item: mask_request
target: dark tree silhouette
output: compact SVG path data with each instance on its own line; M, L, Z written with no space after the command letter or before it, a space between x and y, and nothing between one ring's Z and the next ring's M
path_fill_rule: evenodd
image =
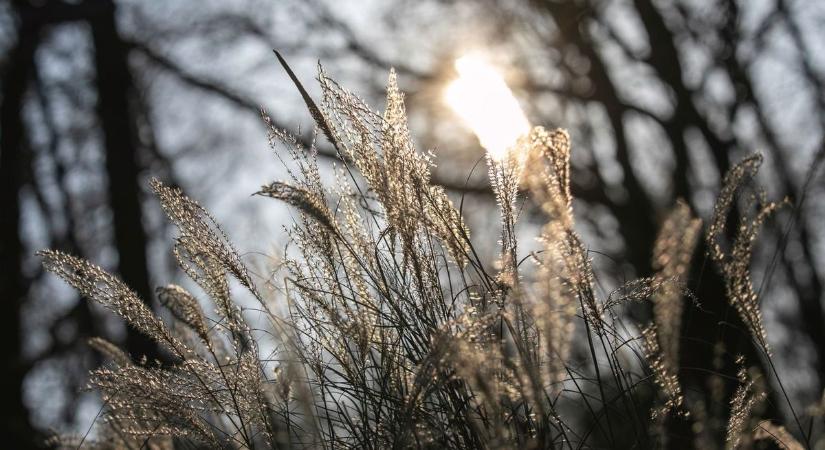
M147 236L143 226L141 198L140 173L137 159L140 143L137 133L137 123L134 117L135 101L135 89L127 59L128 55L127 48L118 32L115 22L115 4L110 0L100 0L101 13L90 20L95 53L95 68L97 76L98 98L98 113L103 132L106 152L106 168L109 184L109 200L112 207L115 246L118 250L118 271L123 278L140 296L151 304L152 292L150 285L147 260ZM136 332L129 332L127 340L127 350L139 357L145 355L151 360L160 358L156 346L148 337Z
M41 189L28 166L34 158L29 140L33 125L24 121L23 114L26 96L36 91L41 96L35 54L50 26L67 22L82 21L90 25L94 50L99 122L103 136L106 163L104 169L108 183L108 204L112 214L113 243L118 255L117 272L150 304L152 299L147 260L147 237L143 224L139 155L141 143L137 135L135 90L127 60L128 54L115 24L116 10L113 2L106 0L91 0L78 3L50 2L40 4L19 1L12 3L19 23L15 46L10 52L3 76L2 115L0 119L1 140L3 264L1 292L9 308L3 316L3 359L8 372L3 378L3 389L12 400L3 412L9 416L3 421L4 434L12 448L41 447L45 438L33 429L28 419L29 413L23 402L23 382L32 362L25 360L22 354L22 340L26 337L19 311L34 279L22 272L22 261L29 256L21 241L26 232L21 227L21 193L27 189L37 191ZM126 346L135 357L145 356L151 360L161 358L154 343L137 331L128 330ZM88 306L82 301L61 320L74 320L79 329L77 338L90 335L95 331ZM72 237L54 236L56 246L77 252L81 250ZM71 348L71 344L56 341L52 353Z
M21 114L23 99L33 67L34 54L38 41L38 34L34 25L24 21L20 28L16 46L11 51L3 74L2 103L0 107L0 200L0 218L2 238L2 268L0 272L0 289L6 309L2 319L2 359L6 372L2 379L4 396L7 400L3 412L4 433L10 446L17 448L28 448L38 439L28 420L28 412L23 402L22 385L27 370L21 354L23 334L19 314L20 307L28 291L28 284L21 270L23 247L21 242L19 194L23 183L22 174L26 142Z

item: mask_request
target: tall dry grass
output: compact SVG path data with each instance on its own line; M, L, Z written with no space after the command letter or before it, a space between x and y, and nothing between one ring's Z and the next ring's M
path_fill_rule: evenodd
M195 201L155 180L151 185L166 213L179 230L172 249L179 266L200 288L196 295L175 284L158 289L158 298L172 320L161 320L128 286L95 265L58 251L41 251L45 267L158 343L172 362L136 360L102 338L90 341L110 362L91 373L91 386L100 392L106 407L93 436L53 438L52 445L98 448L580 448L634 444L638 449L681 445L667 440L666 419L690 420L701 425L693 438L700 447L746 448L766 438L792 449L809 447L808 430L791 422L788 429L760 419L756 411L769 386L749 361L740 361L739 388L729 400L727 425L707 421L707 406L686 397L680 383L678 362L683 302L698 302L684 286L702 225L684 202L678 202L664 221L652 257L656 273L629 283L607 296L598 296L589 252L576 231L570 188L570 139L566 131L536 128L515 143L508 159L488 162L491 182L501 211L501 260L481 260L459 211L442 188L431 184L432 156L415 150L407 125L403 96L390 72L385 112L376 112L321 71L322 102L316 105L298 84L319 129L341 156L332 183L324 183L312 148L305 148L287 132L269 126L269 141L287 160L289 179L264 185L257 195L287 202L297 213L281 273L265 284L284 280L277 291L263 292L217 222ZM744 219L732 243L725 240L725 220L739 190L755 173L761 160L750 156L727 174L706 238L711 257L725 278L728 299L769 361L771 353L749 271L752 248L760 225L779 205L751 195L757 214ZM542 250L527 255L518 253L516 202L523 191L547 218L538 236ZM650 302L652 322L631 325L621 313L628 302ZM255 331L235 299L241 289L258 302L255 315L266 319ZM618 414L626 419L621 426L613 421ZM276 344L261 344L261 335Z

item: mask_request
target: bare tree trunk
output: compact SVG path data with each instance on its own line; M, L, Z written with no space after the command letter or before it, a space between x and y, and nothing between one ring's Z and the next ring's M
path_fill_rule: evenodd
M21 114L23 99L34 64L34 52L39 40L37 28L24 21L19 31L17 45L10 53L6 71L3 75L2 96L0 110L0 237L0 268L0 291L5 307L0 319L0 342L4 373L2 379L4 398L2 425L4 429L2 433L4 444L11 448L36 448L42 440L34 431L30 423L28 411L23 402L23 383L26 373L26 366L21 354L22 330L20 319L20 311L30 283L21 271L23 248L20 235L20 210L19 195L22 184L23 157L26 141Z
M152 293L149 279L147 255L147 236L143 226L140 181L140 172L137 159L139 143L130 99L134 94L134 85L127 58L127 49L117 29L115 21L115 4L110 0L101 0L96 2L100 9L99 13L90 18L95 55L98 95L98 112L103 131L109 187L109 199L113 216L113 225L116 247L118 251L118 272L125 282L130 286L151 306ZM130 328L127 340L127 349L135 357L146 355L150 360L159 358L158 348L150 339Z

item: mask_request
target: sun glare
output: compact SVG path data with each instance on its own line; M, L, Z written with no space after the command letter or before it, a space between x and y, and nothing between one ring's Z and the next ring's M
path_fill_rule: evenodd
M520 136L529 132L530 125L516 99L502 77L494 67L480 57L469 55L456 59L455 66L459 77L450 83L445 92L445 99L447 103L476 135L482 145L494 160L502 160L507 154L508 150Z

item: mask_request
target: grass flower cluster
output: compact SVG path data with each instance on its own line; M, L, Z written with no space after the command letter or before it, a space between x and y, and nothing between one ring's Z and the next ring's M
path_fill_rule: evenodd
M316 104L298 84L319 129L341 157L332 184L324 184L313 148L307 148L285 131L269 127L269 141L287 160L289 179L265 184L257 194L288 203L298 214L291 228L279 289L263 292L221 228L201 206L178 190L153 180L152 187L178 232L173 248L178 264L200 289L196 294L174 284L157 290L166 320L157 315L127 286L95 265L58 251L41 251L45 267L155 341L169 357L169 362L144 361L97 337L90 343L110 361L91 373L91 385L101 393L106 409L92 438L54 437L54 445L96 448L543 448L578 449L599 442L616 447L621 433L641 447L663 446L663 423L668 416L702 421L702 405L692 405L679 382L679 355L682 313L687 299L697 302L684 286L702 225L684 202L677 203L663 224L651 258L656 272L625 285L606 297L599 296L588 250L576 231L570 188L570 139L566 131L536 128L515 143L507 159L488 161L492 186L501 210L501 261L484 261L479 257L459 210L442 188L431 184L432 156L415 150L395 74L390 73L385 112L377 112L320 71L322 101ZM749 271L753 242L764 219L779 206L758 195L750 198L757 212L742 222L732 243L725 241L725 220L739 190L758 167L760 158L751 156L729 172L706 236L711 257L724 276L729 300L767 357L771 354ZM739 389L729 401L730 424L719 430L719 447L739 448L767 438L788 449L805 448L787 429L756 417L765 386L753 380L743 364ZM542 249L528 255L518 255L516 200L524 193L547 218L537 237ZM259 303L256 312L274 345L264 346L236 300L240 288ZM630 325L621 319L622 308L630 302L650 304L651 322ZM621 429L610 420L616 413L629 417L633 427Z

